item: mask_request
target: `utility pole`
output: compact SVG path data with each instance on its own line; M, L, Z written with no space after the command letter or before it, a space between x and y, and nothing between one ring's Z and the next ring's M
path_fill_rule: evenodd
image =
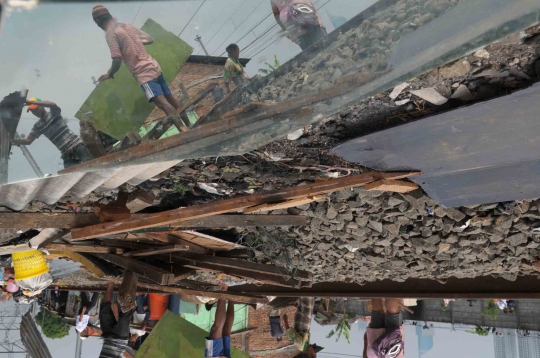
M207 56L211 56L210 55L206 49L202 41L202 37L199 35L197 35L195 39L195 41L199 42L203 50Z

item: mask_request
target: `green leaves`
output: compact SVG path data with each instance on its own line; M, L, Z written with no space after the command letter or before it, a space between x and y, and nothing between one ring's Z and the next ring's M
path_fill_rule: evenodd
M71 327L66 323L62 319L56 315L42 308L41 307L41 311L35 316L36 323L42 327L43 334L47 337L53 339L60 339L68 335Z

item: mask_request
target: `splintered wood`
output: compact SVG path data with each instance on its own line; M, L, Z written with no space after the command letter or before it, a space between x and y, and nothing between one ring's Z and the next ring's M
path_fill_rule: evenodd
M138 280L138 275L130 270L126 270L124 274L122 282L119 289L118 299L120 307L123 313L127 313L136 307L136 296Z
M274 203L320 195L355 187L362 186L375 181L385 179L399 179L420 174L416 172L409 172L387 173L373 172L331 180L268 192L246 196L242 196L210 203L172 210L156 214L149 214L136 219L124 220L100 224L72 230L72 240L83 240L101 236L154 227L162 225L177 224L185 220L197 219L246 209L258 205Z
M407 193L415 190L420 187L416 184L411 182L407 182L398 180L388 179L384 179L371 183L365 185L365 189L369 191L373 190L393 192L400 193Z

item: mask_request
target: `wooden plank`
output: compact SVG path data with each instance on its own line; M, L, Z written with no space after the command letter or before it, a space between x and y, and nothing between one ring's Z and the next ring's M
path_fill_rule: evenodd
M316 196L311 196L304 198L297 199L286 201L282 203L270 204L263 204L248 208L243 210L244 214L247 214L263 212L278 210L286 209L300 206L314 202L326 198L326 195L318 195Z
M72 230L72 238L82 240L100 236L114 234L134 230L175 223L185 220L206 217L245 209L249 207L266 203L272 203L301 198L311 195L319 195L364 185L371 182L383 179L398 179L420 174L416 172L409 172L387 173L373 172L320 182L258 194L227 199L211 203L182 208L146 216L142 218L101 224Z
M232 243L218 238L193 231L178 231L180 232L175 232L174 236L180 237L182 239L193 244L209 249L213 251L228 251L237 248L243 248L243 246Z
M122 248L131 250L135 251L136 250L143 250L157 247L154 244L150 243L141 243L115 239L105 239L100 241L100 243L102 246Z
M238 293L231 294L227 292L221 291L204 291L180 288L178 287L162 286L150 284L139 282L138 287L141 288L153 290L158 290L162 292L177 294L196 295L194 296L206 297L231 301L238 303L253 304L267 304L269 300L265 297L260 297Z
M57 213L29 213L3 212L0 215L0 228L18 228L22 229L43 228L47 228L70 229L76 227L82 227L99 223L99 220L97 216L93 214Z
M274 265L268 265L251 262L243 260L234 259L214 256L189 253L174 253L171 257L175 260L179 260L184 263L186 259L192 262L209 264L218 266L244 270L262 274L266 274L279 277L282 277L286 271L284 268L279 268ZM295 274L296 279L299 280L311 282L313 279L313 274L306 271L298 270Z
M171 234L166 236L168 242L171 243L178 245L184 245L188 246L188 251L191 252L202 254L208 254L212 251L208 249L190 241L188 241L176 236L175 234Z
M138 274L162 285L167 285L173 283L174 278L174 274L168 272L154 266L132 258L126 257L110 254L92 254L95 256L125 269L130 270Z
M51 258L55 257L62 258L67 258L73 261L78 262L81 264L95 276L99 278L105 277L105 274L101 268L100 268L90 260L82 255L78 253L70 251L49 251L51 255L47 255L46 258Z
M260 110L271 105L271 104L264 102L251 102L244 106L226 113L220 117L224 119L236 116L242 113L246 113L255 111L256 110Z
M50 251L69 251L73 252L94 253L104 253L119 254L123 254L124 250L120 248L104 247L102 246L84 245L60 244L56 243L49 243L44 246L44 248Z
M415 183L396 180L384 179L373 183L370 183L365 186L365 189L369 191L373 190L393 192L400 193L407 193L415 190L420 187Z
M178 258L174 258L175 262L183 264L185 268L190 269L223 273L227 275L246 278L256 280L266 284L285 287L295 288L299 288L303 287L302 282L300 281L293 282L282 277L279 277L275 275L259 273L251 271L244 270L240 268L235 268L227 267L205 263L195 261L186 259L187 260L179 260Z
M189 251L189 246L181 245L172 245L168 246L164 246L159 248L148 249L136 251L127 252L122 255L128 257L133 257L150 256L168 253L183 251Z

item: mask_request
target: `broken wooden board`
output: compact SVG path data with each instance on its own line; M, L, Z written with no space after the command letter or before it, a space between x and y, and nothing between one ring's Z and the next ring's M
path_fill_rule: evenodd
M369 191L374 190L391 192L400 193L407 193L415 190L419 188L417 184L409 182L402 181L396 180L384 179L379 181L365 185L365 189Z
M244 248L244 246L236 244L208 235L204 234L194 231L178 231L180 232L175 232L173 236L176 236L188 242L210 250L215 251L227 251L235 249Z
M182 251L189 251L189 246L185 245L170 245L168 246L164 246L157 248L146 249L137 251L133 251L124 253L123 256L128 257L135 257L150 256Z
M157 267L132 258L126 257L110 254L92 254L95 256L125 269L126 270L130 270L138 274L162 285L172 284L174 280L174 275Z
M388 173L373 172L357 175L289 188L274 191L222 200L216 202L177 209L156 214L146 215L140 219L135 219L101 224L72 230L72 240L81 240L162 225L176 224L180 221L195 219L246 209L246 208L267 203L273 203L319 195L360 186L382 179L399 179L420 174L419 172L408 172Z
M90 213L31 213L9 212L0 212L0 229L7 229L14 228L19 229L48 228L69 229L99 224L100 221L97 215ZM207 217L191 220L181 221L181 229L192 228L216 228L239 227L272 226L302 226L306 225L306 217L297 215L215 215L217 216ZM122 214L115 217L115 221L134 219L142 217L142 214ZM162 231L169 231L175 227L171 224L169 228L155 228L155 230Z
M49 243L44 246L44 249L51 251L68 251L72 252L95 253L104 253L119 254L123 254L124 250L120 248L116 248L100 246L92 245L79 245L67 244Z
M314 202L326 198L326 195L318 195L316 196L311 196L304 198L296 199L274 204L263 204L248 208L243 210L244 214L258 213L263 212L278 210L286 209L300 206Z

